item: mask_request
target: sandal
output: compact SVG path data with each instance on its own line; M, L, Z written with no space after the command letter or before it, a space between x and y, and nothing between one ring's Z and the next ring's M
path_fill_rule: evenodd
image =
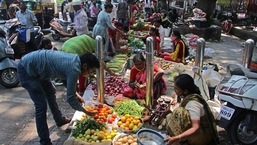
M60 127L66 124L71 122L71 118L67 117L64 117L64 118L61 122L56 124L59 128Z

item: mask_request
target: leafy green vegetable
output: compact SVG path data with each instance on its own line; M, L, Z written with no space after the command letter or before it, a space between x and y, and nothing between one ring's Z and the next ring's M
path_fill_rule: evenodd
M144 112L142 112L146 109L144 107L139 105L137 102L138 101L132 100L125 100L123 101L122 101L115 106L114 109L118 115L123 115L128 114L132 116L136 116L140 117L142 116Z
M136 27L137 30L139 30L143 28L144 24L144 22L140 21L138 21Z
M141 40L135 40L129 43L130 48L131 47L136 47L140 49L144 46L145 45L143 45Z
M81 134L83 134L89 129L97 130L96 129L102 130L102 129L105 125L101 123L97 123L95 120L91 119L86 119L78 121L76 125L75 124L75 128L72 131L72 136L76 137L75 138L79 136Z

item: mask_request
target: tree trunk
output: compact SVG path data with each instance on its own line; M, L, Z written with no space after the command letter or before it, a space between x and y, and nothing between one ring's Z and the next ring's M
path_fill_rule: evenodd
M208 21L209 20L211 15L212 15L214 11L216 6L216 1L218 0L198 0L196 7L200 9L206 13L206 17Z

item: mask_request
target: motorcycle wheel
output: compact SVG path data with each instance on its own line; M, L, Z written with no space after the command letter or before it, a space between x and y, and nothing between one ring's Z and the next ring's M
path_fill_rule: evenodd
M18 78L17 69L11 68L6 68L8 69L1 70L0 73L0 84L7 88L12 88L17 87L19 83Z
M52 34L52 38L56 41L60 40L60 36L57 34Z
M248 127L245 122L246 116L246 115L247 114L243 113L236 119L235 119L227 129L227 133L228 137L232 143L232 144L249 145L256 145L257 143L257 133L256 135L253 131L249 131L248 129L249 125Z

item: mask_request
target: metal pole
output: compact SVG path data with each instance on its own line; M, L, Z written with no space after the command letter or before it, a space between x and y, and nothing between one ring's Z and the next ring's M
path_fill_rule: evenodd
M146 83L146 105L150 108L152 108L153 102L153 98L152 100L153 94L153 39L152 37L148 37L146 41L146 76L147 74Z
M96 55L100 63L100 67L97 71L97 75L96 79L97 85L97 98L100 103L103 103L104 101L104 72L103 65L104 61L103 57L104 59L103 52L104 54L103 40L102 36L96 36Z
M199 74L203 68L204 54L205 46L205 42L204 38L199 38L197 41L197 46L195 60L195 66L198 66L199 68Z
M246 39L245 46L243 54L243 58L242 62L244 67L249 68L249 66L251 62L253 54L254 44L254 40L250 39L248 39L247 41Z

